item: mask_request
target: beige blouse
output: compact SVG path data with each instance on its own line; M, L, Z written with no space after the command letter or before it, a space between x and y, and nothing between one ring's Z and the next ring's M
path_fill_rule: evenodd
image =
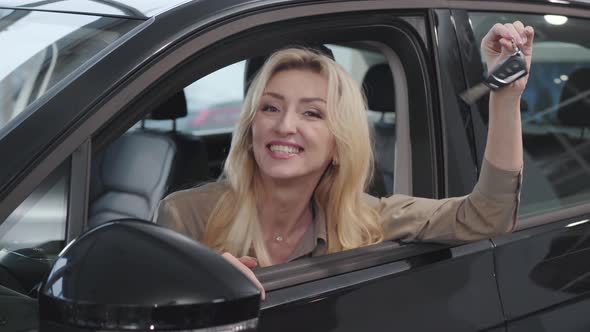
M450 198L440 200L397 195L379 199L367 194L363 196L379 213L384 230L385 238L390 240L439 242L444 243L458 243L488 238L511 231L514 227L518 213L520 190L523 172L501 170L491 164L484 159L479 179L471 194L462 197ZM161 201L154 217L156 223L169 227L198 241L204 233L209 215L227 186L220 182L213 182L199 187L172 193ZM307 230L299 244L291 255L289 261L306 256L317 256L325 254L327 250L327 239L325 222L320 214L316 214L315 220Z

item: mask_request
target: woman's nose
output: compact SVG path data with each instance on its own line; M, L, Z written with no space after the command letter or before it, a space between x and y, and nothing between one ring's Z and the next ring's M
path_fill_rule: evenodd
M297 120L295 112L290 110L286 110L288 111L283 112L275 125L275 130L281 135L287 135L295 133L297 125Z

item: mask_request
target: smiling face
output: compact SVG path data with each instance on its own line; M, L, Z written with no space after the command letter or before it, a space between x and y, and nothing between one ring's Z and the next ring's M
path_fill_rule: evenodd
M269 80L261 98L252 125L253 153L261 175L279 180L298 179L304 177L311 177L319 179L322 174L334 156L335 140L327 124L327 95L328 83L326 78L319 74L309 70L289 69L277 73Z

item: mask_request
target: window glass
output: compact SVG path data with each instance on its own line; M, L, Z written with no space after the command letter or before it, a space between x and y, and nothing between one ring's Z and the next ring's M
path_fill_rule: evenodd
M38 186L0 225L0 284L15 290L28 293L36 283L40 282L44 275L48 270L53 260L64 246L66 231L69 190L69 178L70 162L68 159Z
M246 61L242 61L223 68L213 73L202 78L185 88L185 94L187 101L187 107L188 115L180 125L180 129L184 131L188 131L198 135L203 134L213 130L218 131L231 132L238 119L242 104L244 95L244 74Z
M141 22L137 20L127 20L86 15L7 9L0 9L0 49L5 50L1 55L0 78L0 130L34 101L45 94L49 89L100 51Z
M533 61L527 87L522 97L521 112L523 125L524 159L524 174L520 213L524 216L539 214L548 211L572 206L590 201L590 96L590 44L587 39L578 37L590 33L588 21L569 17L562 17L555 21L551 16L489 13L470 13L470 19L476 36L479 42L491 26L496 22L506 23L520 20L527 25L532 25L536 29Z

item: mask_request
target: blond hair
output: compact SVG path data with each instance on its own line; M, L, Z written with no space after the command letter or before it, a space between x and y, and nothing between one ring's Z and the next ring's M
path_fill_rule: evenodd
M266 62L254 79L246 95L240 117L233 135L230 151L224 166L222 177L230 187L221 197L209 218L203 242L218 252L228 252L236 256L255 254L261 266L267 266L272 264L259 223L256 205L258 194L255 178L257 166L252 149L252 123L259 106L259 101L269 80L278 72L292 69L307 70L323 75L328 81L327 102L327 126L335 138L335 153L338 159L338 166L329 165L317 185L313 197L316 208L326 221L328 252L332 253L376 243L383 241L383 231L376 211L363 200L362 196L372 176L373 158L365 100L359 86L342 67L326 56L307 49L289 48L274 53Z

